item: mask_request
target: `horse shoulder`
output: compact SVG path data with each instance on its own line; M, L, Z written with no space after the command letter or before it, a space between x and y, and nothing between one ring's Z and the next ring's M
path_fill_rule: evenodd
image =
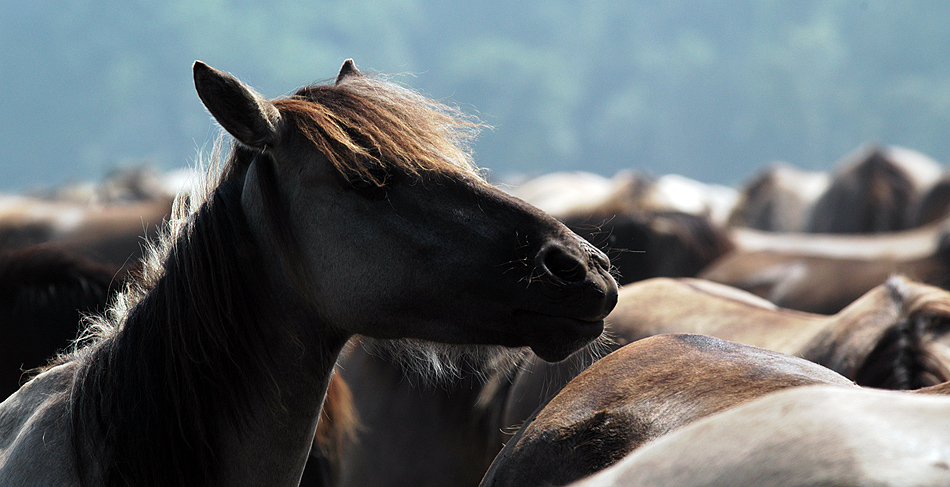
M72 454L69 420L68 389L73 376L73 365L65 364L51 369L36 377L0 404L0 484L5 486L36 485L50 485L63 486L78 485L78 479Z

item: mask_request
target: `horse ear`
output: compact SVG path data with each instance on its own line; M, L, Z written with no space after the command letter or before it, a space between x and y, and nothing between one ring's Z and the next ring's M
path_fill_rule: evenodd
M277 126L280 119L279 111L271 103L230 75L211 67L200 61L196 61L193 67L194 79L197 92L204 105L223 128L243 144L253 148L262 149L266 146L273 146L278 142L279 136Z
M362 73L357 69L353 60L352 59L348 59L344 61L344 62L336 79L335 84L339 84L343 81L348 77L355 76L362 76Z

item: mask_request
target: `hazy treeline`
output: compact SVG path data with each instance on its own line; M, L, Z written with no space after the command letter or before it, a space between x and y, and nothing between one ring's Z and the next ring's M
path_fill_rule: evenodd
M0 87L2 189L17 189L70 179L95 178L115 166L146 160L166 169L187 164L215 134L192 88L189 65L196 58L234 73L269 96L281 95L304 83L333 76L344 58L353 57L361 69L413 75L396 78L437 98L452 100L495 128L483 134L476 147L477 160L500 176L580 168L608 175L630 166L658 174L677 173L709 182L735 184L766 163L779 158L807 168L824 168L865 140L909 146L944 161L950 158L945 132L950 124L950 9L940 2L854 1L581 1L571 0L443 2L433 0L203 1L36 0L0 6Z

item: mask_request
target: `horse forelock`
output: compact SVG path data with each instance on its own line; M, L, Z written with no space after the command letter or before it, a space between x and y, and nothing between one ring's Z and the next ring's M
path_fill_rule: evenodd
M303 88L291 97L273 101L283 118L291 120L298 130L342 173L355 176L379 187L387 182L380 169L399 169L414 175L427 172L462 172L482 178L472 158L471 144L483 125L475 119L456 108L428 98L415 91L379 77L363 75L348 77L335 85L314 85Z

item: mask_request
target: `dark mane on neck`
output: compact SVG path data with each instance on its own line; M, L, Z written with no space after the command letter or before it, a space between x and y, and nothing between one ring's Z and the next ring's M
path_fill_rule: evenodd
M282 116L290 119L300 132L345 175L354 176L378 186L385 184L385 171L393 167L412 174L430 171L476 172L469 145L481 128L480 124L456 109L430 99L412 90L374 76L359 75L349 77L335 85L315 85L303 88L291 97L274 101Z
M933 349L930 343L934 336L944 336L950 327L950 297L942 290L896 277L888 280L885 285L890 297L900 308L900 318L886 330L873 349L865 358L855 377L855 381L860 385L891 389L915 389L936 384L950 380L950 368L946 362L947 358Z
M71 393L73 440L80 467L89 462L103 466L100 472L80 468L80 479L102 477L106 485L167 486L212 484L217 472L216 454L220 427L229 423L240 429L248 398L261 397L270 389L268 344L278 330L263 330L258 324L266 308L265 277L252 257L256 251L239 204L246 169L256 154L237 147L222 172L220 185L190 212L180 202L165 233L144 265L142 274L121 294L106 315L94 319L85 344L60 361L77 361L78 367Z

